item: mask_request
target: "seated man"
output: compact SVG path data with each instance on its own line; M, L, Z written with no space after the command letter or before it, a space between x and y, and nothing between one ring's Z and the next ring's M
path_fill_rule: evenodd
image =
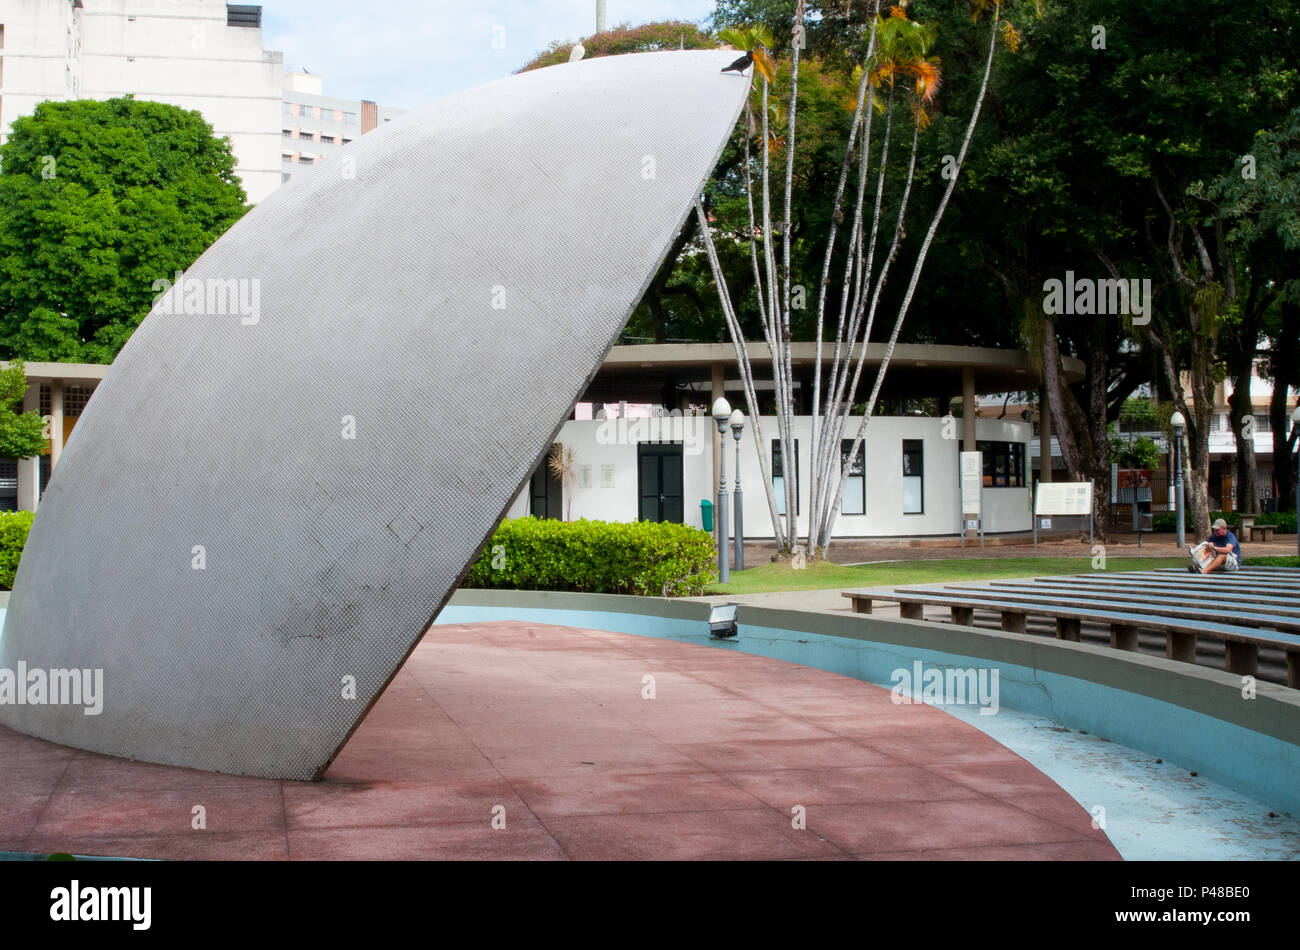
M1241 552L1239 542L1233 533L1229 531L1226 521L1221 518L1214 521L1210 538L1190 550L1193 558L1193 563L1187 570L1208 573L1219 571L1234 572L1239 569Z

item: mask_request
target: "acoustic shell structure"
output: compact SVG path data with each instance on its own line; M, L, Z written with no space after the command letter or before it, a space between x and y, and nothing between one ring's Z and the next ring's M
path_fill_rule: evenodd
M614 342L708 178L743 106L749 80L719 71L735 54L724 52L667 52L595 59L524 73L443 99L360 138L326 165L280 189L231 228L164 294L122 351L76 427L42 502L19 569L0 642L0 668L103 671L102 712L74 704L0 704L0 722L23 732L95 752L222 772L300 779L318 778L439 612Z

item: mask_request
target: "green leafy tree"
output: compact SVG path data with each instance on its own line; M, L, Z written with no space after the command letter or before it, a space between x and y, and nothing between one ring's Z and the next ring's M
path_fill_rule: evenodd
M1292 2L1265 0L1248 8L1221 0L1197 3L1195 16L1175 0L1155 0L1139 5L1114 0L1048 0L1043 20L1025 24L1023 54L999 62L987 133L992 147L975 149L968 184L958 192L949 239L981 261L986 273L971 272L972 280L997 279L1012 310L1023 317L1023 337L1044 368L1046 400L1066 464L1073 479L1108 479L1106 424L1117 417L1125 398L1148 381L1189 420L1189 502L1200 528L1208 529L1208 438L1216 385L1238 340L1247 365L1256 340L1250 325L1273 314L1267 279L1275 276L1262 243L1249 250L1232 236L1236 216L1230 202L1206 196L1197 185L1237 172L1257 130L1275 128L1294 103L1300 72L1300 12ZM1113 314L1046 315L1043 281L1063 278L1067 269L1080 278L1150 278L1155 299L1148 325ZM1068 354L1086 363L1086 378L1072 385L1065 380L1060 361ZM1097 493L1097 524L1105 525L1104 490Z
M102 101L43 102L32 115L15 120L10 138L0 150L0 354L49 361L109 363L151 307L157 293L153 283L186 268L246 210L245 194L234 172L235 162L228 139L216 139L199 112L129 97Z
M19 412L19 406L28 388L23 362L16 360L8 367L0 371L0 457L11 458L27 458L42 454L48 450L48 441L43 434L43 421L38 412Z
M1234 260L1237 283L1247 289L1228 313L1223 342L1224 366L1234 388L1229 400L1231 427L1237 435L1237 510L1256 513L1261 492L1257 479L1253 439L1254 419L1250 384L1256 357L1265 356L1261 371L1273 380L1273 393L1269 407L1272 435L1273 468L1278 496L1284 508L1294 504L1292 458L1295 442L1287 412L1288 389L1300 387L1300 110L1297 106L1276 126L1258 133L1248 152L1239 159L1240 163L1204 188L1194 190L1227 226L1226 243Z

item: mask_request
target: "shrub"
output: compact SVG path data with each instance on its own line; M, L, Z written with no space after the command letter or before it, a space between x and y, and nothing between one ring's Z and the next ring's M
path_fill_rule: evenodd
M1256 525L1274 525L1279 534L1294 534L1297 529L1297 514L1293 512L1278 512L1253 516ZM1175 515L1170 512L1153 515L1152 527L1154 532L1174 532L1176 527ZM1240 512L1223 512L1211 511L1210 516L1211 522L1222 517L1234 532L1238 530L1240 523ZM1187 531L1193 531L1194 520L1190 511L1185 513L1185 526Z
M696 528L673 523L580 521L566 522L528 517L503 521L465 579L464 587L677 596L701 594L713 580L716 551L712 535Z
M0 513L0 590L12 590L14 578L35 513L28 511Z

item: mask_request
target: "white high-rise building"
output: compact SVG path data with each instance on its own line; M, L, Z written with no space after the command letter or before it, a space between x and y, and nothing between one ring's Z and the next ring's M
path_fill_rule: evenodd
M370 100L352 100L324 96L322 78L305 70L284 75L284 93L281 134L281 168L283 181L287 181L303 170L303 166L313 166L326 160L336 151L357 137L402 114L407 110L380 106Z
M41 100L108 99L128 94L201 112L217 136L229 136L237 162L236 169L251 202L258 202L281 184L282 53L262 49L261 6L227 3L222 0L0 0L0 141L7 136L16 117L31 114Z

